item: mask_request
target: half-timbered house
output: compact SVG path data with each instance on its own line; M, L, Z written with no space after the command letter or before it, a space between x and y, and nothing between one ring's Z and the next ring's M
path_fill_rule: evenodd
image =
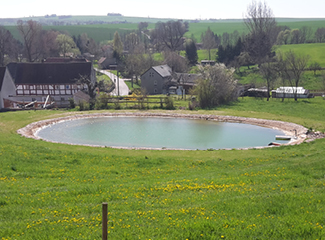
M36 101L38 105L44 103L48 97L53 103L54 101L58 107L68 106L70 100L76 92L87 89L87 85L82 84L78 81L81 76L85 76L95 83L96 79L96 75L91 63L89 62L65 62L61 63L57 62L46 62L42 63L12 63L8 64L0 87L1 93L0 108L14 107Z

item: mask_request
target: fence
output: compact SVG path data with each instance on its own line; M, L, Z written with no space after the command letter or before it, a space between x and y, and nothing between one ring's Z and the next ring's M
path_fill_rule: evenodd
M99 103L103 105L104 108L123 108L124 105L126 109L127 108L136 108L141 109L158 107L156 108L162 108L167 107L168 109L168 104L170 104L169 98L172 98L174 101L174 97L147 97L143 96L139 97L130 96L116 97L107 96L103 96L98 99Z

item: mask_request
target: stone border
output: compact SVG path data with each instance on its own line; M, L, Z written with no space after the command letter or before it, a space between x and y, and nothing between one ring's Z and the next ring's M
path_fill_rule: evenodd
M288 143L282 145L292 145L299 144L305 141L308 133L308 129L300 125L293 123L274 120L268 120L262 119L241 117L231 116L207 115L190 114L148 113L96 113L92 114L81 114L64 117L57 118L53 119L44 120L32 123L21 129L17 130L17 133L25 137L38 140L43 139L37 136L37 132L46 126L60 122L84 118L111 117L153 117L176 118L199 119L209 120L222 122L226 122L243 123L256 125L264 127L271 128L283 131L286 135L293 136L297 136ZM151 150L154 148L137 148L115 147L110 148L129 149L144 149ZM240 148L240 150L247 149L259 149L271 147L275 146L266 146L264 147ZM104 146L85 145L85 146L106 147ZM181 150L179 149L164 149L165 150ZM77 144L70 144L73 145L79 145Z

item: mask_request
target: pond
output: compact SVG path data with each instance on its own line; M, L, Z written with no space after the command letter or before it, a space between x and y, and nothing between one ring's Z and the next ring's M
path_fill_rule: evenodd
M182 118L137 117L98 117L96 118L85 118L60 122L50 125L38 131L37 136L45 140L49 141L73 144L91 145L113 147L166 149L184 149L197 150L235 148L240 148L261 147L266 146L271 142L275 142L275 135L284 135L283 131L248 124L223 122L203 120L198 120ZM286 143L289 141L281 141L277 140L278 143Z

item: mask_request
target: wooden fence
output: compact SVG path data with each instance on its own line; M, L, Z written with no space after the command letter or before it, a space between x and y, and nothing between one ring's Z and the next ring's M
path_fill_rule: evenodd
M147 97L143 96L139 97L130 96L116 97L106 96L108 97L100 97L99 102L105 105L109 106L113 105L114 108L119 107L125 106L127 108L139 108L141 109L145 108L149 108L149 106L156 106L160 108L162 108L167 105L166 104L166 97Z

